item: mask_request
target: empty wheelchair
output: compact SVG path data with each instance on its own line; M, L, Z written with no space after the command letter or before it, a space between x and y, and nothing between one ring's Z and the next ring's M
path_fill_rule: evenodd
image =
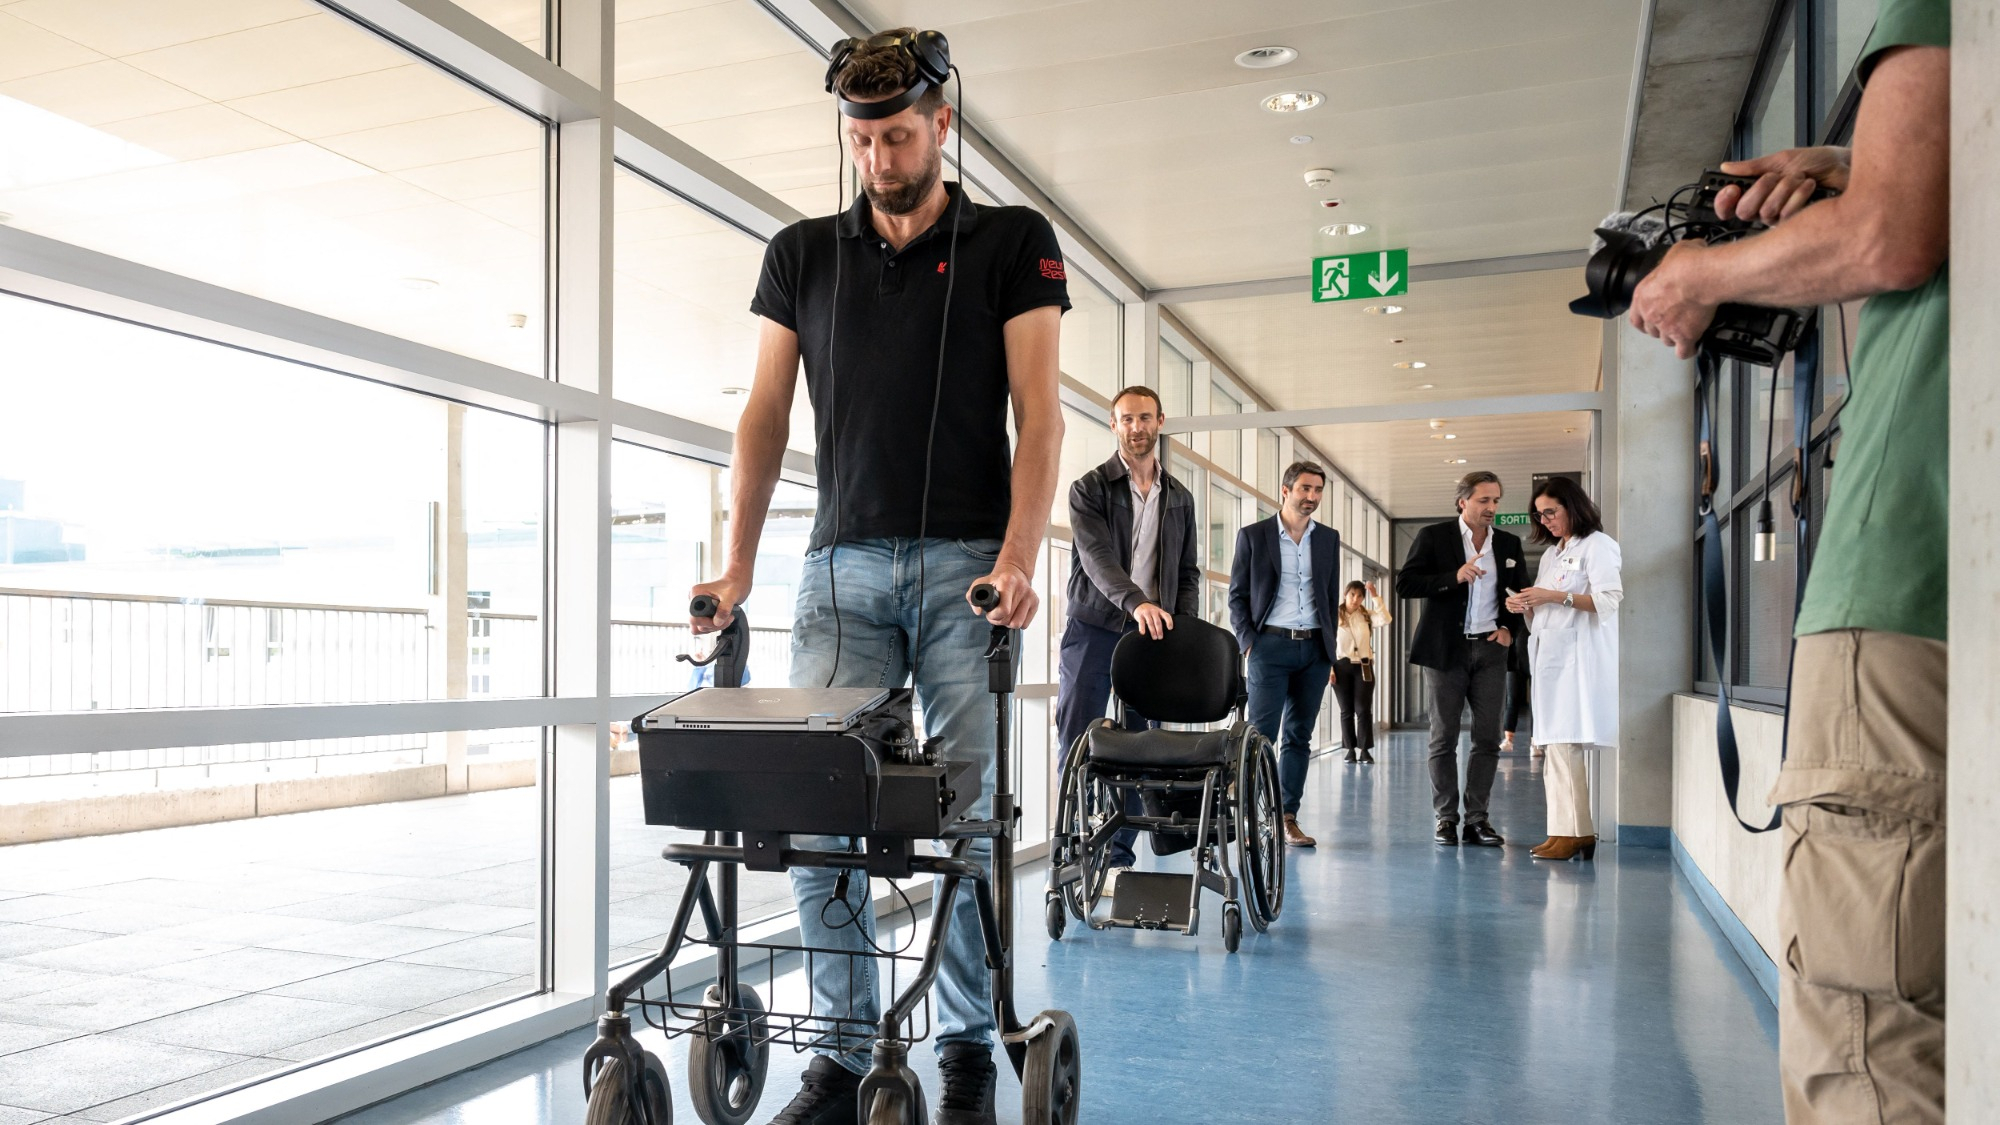
M1097 720L1065 751L1045 910L1049 937L1060 941L1070 915L1094 928L1176 929L1189 936L1198 933L1203 889L1221 895L1223 945L1232 953L1238 949L1245 917L1262 933L1281 912L1285 878L1281 795L1275 755L1269 742L1244 717L1248 694L1232 634L1194 616L1176 615L1173 628L1158 642L1138 632L1126 634L1114 650L1111 676L1117 698L1153 721L1180 724L1230 724L1210 730L1125 730L1106 719ZM1191 873L1122 871L1115 877L1109 911L1099 910L1108 874L1104 855L1115 834L1127 827L1150 833L1155 854L1192 853Z

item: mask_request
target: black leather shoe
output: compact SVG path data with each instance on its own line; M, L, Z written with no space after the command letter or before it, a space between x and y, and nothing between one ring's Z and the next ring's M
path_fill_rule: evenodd
M1370 750L1366 749L1362 749L1358 751L1358 762L1362 764L1374 764L1375 760Z
M1466 823L1463 829L1463 842L1468 845L1488 847L1501 847L1504 843L1504 838L1485 821Z
M1354 763L1359 761L1357 749L1349 748L1345 750L1344 761L1348 763Z
M943 1045L939 1061L942 1088L936 1105L935 1125L997 1125L995 1102L996 1067L993 1061L991 1048L983 1044L954 1042Z
M1434 838L1436 843L1442 846L1457 846L1459 842L1458 826L1457 822L1447 819L1441 819L1437 822L1437 826Z
M818 1055L813 1058L804 1072L800 1091L790 1103L772 1119L771 1125L859 1125L858 1097L861 1077L828 1056Z

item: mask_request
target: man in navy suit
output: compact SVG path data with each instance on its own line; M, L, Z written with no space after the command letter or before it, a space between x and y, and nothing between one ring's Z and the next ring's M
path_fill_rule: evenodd
M1338 532L1311 520L1326 485L1326 471L1315 462L1301 461L1289 465L1282 476L1280 515L1241 528L1237 538L1229 592L1231 627L1247 659L1250 721L1265 736L1278 744L1286 844L1297 848L1317 844L1296 822L1309 761L1311 737L1335 657L1340 549Z

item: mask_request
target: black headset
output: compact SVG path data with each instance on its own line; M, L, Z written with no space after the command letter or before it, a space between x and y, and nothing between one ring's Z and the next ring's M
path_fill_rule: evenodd
M841 113L851 119L876 120L892 116L911 106L932 89L942 89L948 80L952 67L947 38L936 30L923 30L904 35L882 34L865 39L843 38L834 44L825 78L825 91L835 94ZM849 100L835 89L836 79L855 51L864 46L896 48L905 58L911 83L903 92L883 101L859 102Z

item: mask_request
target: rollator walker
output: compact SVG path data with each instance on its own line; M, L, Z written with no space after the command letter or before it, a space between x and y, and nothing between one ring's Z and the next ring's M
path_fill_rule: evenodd
M1096 719L1065 753L1045 904L1049 938L1060 941L1071 916L1094 928L1175 929L1188 936L1199 933L1203 889L1222 895L1222 939L1227 952L1238 951L1245 916L1257 932L1265 931L1282 911L1285 874L1281 795L1275 755L1268 740L1244 718L1248 698L1233 635L1193 615L1178 615L1160 640L1128 632L1114 648L1111 675L1117 700L1156 722L1205 725L1233 719L1226 728L1207 730L1125 730L1108 719ZM1157 854L1191 851L1194 869L1189 873L1118 871L1108 912L1098 909L1109 874L1104 853L1120 829L1147 830Z
M1000 1039L1023 1087L1023 1125L1076 1125L1081 1072L1080 1040L1068 1012L1045 1010L1024 1023L1017 1017L1013 987L1013 826L1019 815L1011 783L1009 718L1015 675L1015 632L995 625L985 656L995 703L996 777L991 820L961 820L983 782L975 763L939 757L936 740L921 744L911 724L911 690L739 688L748 652L747 620L739 610L713 650L716 688L699 688L636 720L647 824L702 830L703 843L667 845L662 857L689 868L688 882L662 951L609 988L597 1038L583 1059L589 1125L670 1125L671 1087L663 1064L633 1038L631 1009L671 1039L687 1037L689 1098L706 1125L744 1125L757 1108L772 1046L871 1051L872 1065L859 1087L859 1112L866 1125L924 1125L929 1111L908 1050L929 1035L929 992L937 974L956 894L975 895ZM930 935L921 954L875 948L867 952L743 941L738 922L738 869L778 872L803 865L891 878L938 875ZM842 962L856 975L864 958L887 964L891 1003L878 1021L772 1010L767 1004L783 972ZM689 945L713 949L715 978L693 999L673 979L672 962ZM833 852L793 849L792 834L863 837L860 851ZM992 840L992 874L965 853L976 838ZM972 591L973 605L990 610L1000 601L996 589L982 583ZM949 841L948 856L916 852L919 840ZM713 616L718 605L704 594L690 606L693 616ZM664 985L657 999L643 991L657 977ZM702 932L690 932L698 908Z

